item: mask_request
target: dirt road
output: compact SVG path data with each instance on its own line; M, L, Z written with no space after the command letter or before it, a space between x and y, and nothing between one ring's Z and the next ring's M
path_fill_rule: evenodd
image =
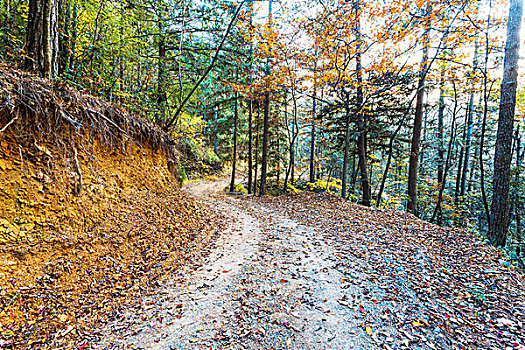
M296 196L254 198L246 196L230 196L223 192L226 182L189 184L184 191L223 214L230 223L197 271L187 270L185 275L143 299L140 307L130 308L105 329L106 337L98 342L95 347L107 349L453 349L524 349L525 296L523 275L498 256L499 252L468 232L438 227L401 212L361 207L335 197L304 193Z
M141 310L129 310L125 321L110 325L111 335L98 344L98 348L201 349L321 349L377 348L371 338L365 334L359 309L360 304L354 284L345 283L345 276L334 267L335 252L313 228L298 223L261 204L241 201L237 198L223 194L224 182L197 183L186 187L185 191L231 218L231 227L218 239L217 247L210 255L203 267L188 276L184 284L173 285L160 292L158 296L144 301Z

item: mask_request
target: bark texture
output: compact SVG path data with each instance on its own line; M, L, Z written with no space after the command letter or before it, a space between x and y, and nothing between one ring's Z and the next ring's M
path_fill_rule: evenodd
M493 195L491 207L491 224L489 228L489 238L492 244L496 246L505 246L507 238L507 234L509 219L509 190L512 140L513 132L518 70L518 63L520 43L520 32L523 8L523 0L511 0L507 28L507 38L505 50L504 67L504 72L501 87L501 95L499 113L497 136L495 148L493 186Z
M413 132L411 144L411 151L409 159L408 190L408 196L407 211L417 215L417 190L418 168L422 123L423 111L423 102L425 91L425 84L428 62L429 30L429 26L427 23L427 28L424 35L423 44L423 57L421 65L420 73L416 98L416 107L414 119Z
M58 75L58 60L57 58L59 49L58 38L58 1L54 0L29 0L28 21L26 39L26 46L27 57L24 63L24 68L37 73L46 78L53 79Z

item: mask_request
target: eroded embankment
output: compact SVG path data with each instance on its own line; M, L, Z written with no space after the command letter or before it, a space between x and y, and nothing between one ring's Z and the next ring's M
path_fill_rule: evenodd
M87 348L84 336L98 324L115 315L120 305L133 303L148 289L207 244L216 231L214 214L179 191L177 175L177 156L171 142L161 130L115 106L81 93L66 86L55 84L0 65L0 348L60 348L67 345Z

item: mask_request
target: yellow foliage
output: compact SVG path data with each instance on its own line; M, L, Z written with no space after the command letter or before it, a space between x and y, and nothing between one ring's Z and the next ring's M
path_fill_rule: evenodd
M307 182L306 185L310 191L319 192L324 192L332 194L336 194L336 195L340 193L342 188L342 180L330 177L325 179L318 179L315 183Z

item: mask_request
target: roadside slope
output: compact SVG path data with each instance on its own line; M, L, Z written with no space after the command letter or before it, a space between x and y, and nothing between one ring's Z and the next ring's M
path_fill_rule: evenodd
M0 67L0 348L59 348L63 346L87 348L86 334L115 315L120 306L135 302L161 279L192 259L209 243L216 231L216 215L179 191L177 152L166 134L148 122L113 105L61 84L53 83L4 66Z

